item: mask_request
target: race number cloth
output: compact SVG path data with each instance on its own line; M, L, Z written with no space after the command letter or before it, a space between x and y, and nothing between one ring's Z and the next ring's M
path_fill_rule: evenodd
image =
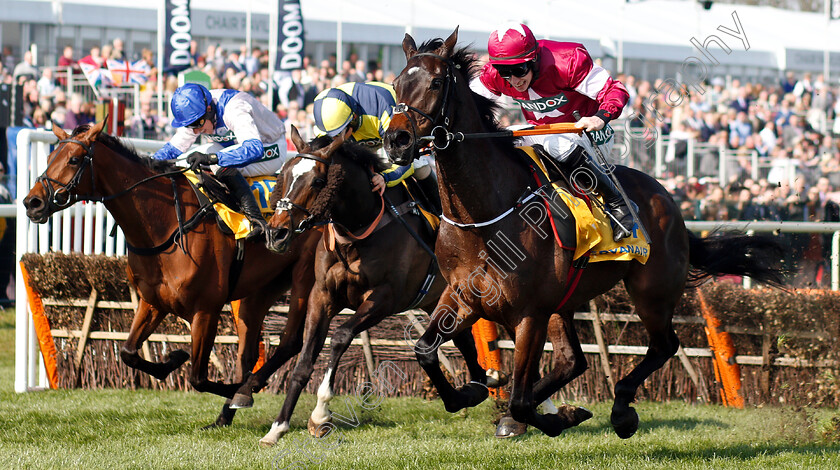
M636 226L631 230L632 235L623 239L619 242L614 242L610 221L599 206L594 204L590 206L585 200L572 194L566 189L553 184L555 190L574 216L576 227L576 235L577 245L575 249L574 260L578 259L591 249L590 258L590 263L604 261L623 261L636 260L643 264L647 261L649 254L649 246ZM518 147L528 155L542 172L547 175L546 168L531 147Z
M246 177L251 189L265 219L269 220L274 211L269 206L269 198L276 182L276 176L260 176L256 177ZM221 203L215 203L214 207L220 218L231 230L234 233L235 239L245 238L251 231L251 227L249 222L243 214L236 212L227 206ZM187 171L183 174L196 186L199 182L198 176L192 171ZM202 187L201 192L206 193Z

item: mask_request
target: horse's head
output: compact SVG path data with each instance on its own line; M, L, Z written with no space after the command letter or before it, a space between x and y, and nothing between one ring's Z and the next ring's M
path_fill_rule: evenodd
M437 48L422 48L418 51L414 39L407 33L402 44L407 60L407 65L395 80L394 85L398 104L384 137L385 148L390 157L398 164L405 165L417 157L418 149L426 143L421 141L421 137L430 136L434 137L436 146L445 139L451 112L450 108L455 81L463 76L455 69L459 67L450 59L457 41L458 28L445 40L431 43Z
M274 252L283 252L287 250L293 238L311 227L325 217L329 207L324 206L330 203L318 198L327 184L333 154L343 144L343 139L337 137L330 141L326 138L317 139L311 143L304 142L296 127L291 127L291 139L299 154L288 160L284 165L278 177L270 199L270 205L275 208L275 213L269 222L270 228L268 236L267 247Z
M69 206L94 192L92 171L87 171L93 164L94 143L107 122L103 121L84 130L78 131L71 137L57 125L52 129L58 140L55 150L48 156L48 167L38 178L35 184L23 201L28 216L34 223L45 223L52 214Z

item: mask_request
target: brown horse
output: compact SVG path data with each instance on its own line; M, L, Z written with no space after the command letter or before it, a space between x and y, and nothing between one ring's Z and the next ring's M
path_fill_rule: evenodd
M722 273L747 275L759 281L780 284L782 272L776 267L782 251L780 245L771 239L735 235L702 239L690 235L672 198L656 180L640 172L619 165L614 173L639 208L640 216L652 240L646 265L633 260L592 263L584 269L576 289L561 303L571 288L568 276L573 256L554 242L550 221L545 217L536 228L512 209L537 186L510 138L461 139L470 134L503 132L494 118L494 104L471 91L468 84L478 71L474 53L464 48L456 50L457 28L449 38L429 40L418 49L409 34L402 43L408 64L394 82L399 104L384 139L387 151L398 164L412 160L423 136L434 136L436 160L444 216L452 222L443 223L435 250L448 286L425 335L418 341L418 359L436 386L448 410L458 409L476 400L465 390L454 390L439 369L434 345L472 324L479 316L500 323L515 340L514 365L510 412L515 421L531 424L552 437L592 415L585 410L567 406L557 413L539 414L535 407L588 368L573 325L573 313L577 308L622 280L649 335L649 349L643 360L616 384L611 423L620 438L632 437L638 427L638 415L630 405L640 384L677 352L679 341L672 326L672 316L686 286L690 265L701 278ZM539 379L539 361L547 336L555 343L552 370ZM449 313L461 309L459 328L453 330L442 323L453 321Z
M140 156L117 139L103 132L104 121L94 126L79 126L70 137L58 126L53 131L60 141L49 157L49 166L23 201L29 218L36 223L45 223L50 215L79 201L102 201L124 232L128 250L128 278L138 292L140 300L128 337L121 351L121 357L126 364L162 380L190 357L184 350L173 351L165 363L152 363L140 357L138 350L167 314L172 313L191 322L192 364L190 382L196 390L220 395L229 398L214 425L228 425L236 412L228 404L240 384L226 384L208 380L208 363L223 305L231 300L242 299L237 329L239 339L235 382L240 382L257 362L259 337L263 320L270 306L291 286L291 301L285 334L273 356L290 358L301 349L300 335L309 292L314 281L314 253L320 234L315 231L300 239L283 255L272 254L263 244L246 242L241 260L237 260L237 243L232 236L221 233L209 205L201 204L182 171L166 162L164 174L152 169L153 161Z
M329 221L335 225L338 236L334 249L328 249L328 234L316 253L316 280L310 296L304 334L304 345L293 373L285 402L269 433L260 442L264 445L272 445L289 430L289 421L300 394L310 378L314 364L325 342L331 319L345 307L356 311L332 334L330 356L326 374L318 390L318 402L309 419L309 433L319 436L330 430L331 414L329 407L339 361L355 336L377 324L387 316L416 307L431 311L445 287L430 251L435 238L424 230L421 216L411 210L402 217L406 225L385 214L391 210L386 201L391 201L399 213L413 205L401 187L387 189L384 198L370 189L371 169L382 170L375 154L361 145L323 136L307 144L302 140L296 129L292 129L291 137L300 154L286 162L271 197L271 205L277 209L270 222L279 234L273 243L278 250L287 247L294 236L305 232L315 224ZM476 352L470 331L453 338L466 360L472 380L485 383L485 371L478 365ZM483 398L487 396L487 386L472 385L483 389ZM376 382L383 377L371 377ZM409 229L418 237L413 239Z

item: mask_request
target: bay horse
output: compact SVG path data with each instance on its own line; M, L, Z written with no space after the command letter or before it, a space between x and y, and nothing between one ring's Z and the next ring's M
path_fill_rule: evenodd
M289 421L300 394L312 375L314 364L325 342L331 319L346 307L356 312L338 327L331 337L330 356L325 376L317 392L318 402L308 421L309 432L319 437L329 432L332 420L329 408L339 361L355 336L377 324L386 317L412 308L419 308L430 311L436 304L445 284L438 271L430 245L434 244L434 236L424 229L421 216L413 210L403 214L405 225L389 216L388 200L401 213L413 204L400 186L385 190L385 198L371 191L370 182L373 170L384 170L375 153L362 145L324 136L305 143L293 127L290 136L300 154L285 163L271 196L271 205L277 209L269 223L276 234L273 243L275 249L284 250L295 236L304 233L316 224L330 221L336 228L335 247L330 249L327 232L315 255L316 280L309 299L302 350L293 373L284 404L271 429L259 442L263 445L274 445L289 429ZM472 381L484 384L487 376L477 361L477 354L470 331L453 338L465 358ZM482 390L485 398L488 392L486 385L472 385ZM384 380L384 377L371 377L372 381ZM419 238L413 238L407 227Z
M638 204L640 217L651 238L649 258L645 264L635 261L607 261L588 264L574 290L568 280L573 254L556 244L548 216L535 229L513 209L538 185L518 154L513 138L489 138L461 139L462 134L503 132L494 117L496 109L492 102L470 91L469 82L479 72L475 54L466 48L456 48L458 28L445 40L438 38L423 43L419 49L407 33L402 44L408 62L394 82L398 105L384 138L386 151L398 165L413 159L422 137L434 138L438 179L444 218L436 247L440 268L448 283L437 311L459 311L459 328L453 329L442 323L452 319L436 314L416 346L418 360L437 388L448 411L457 410L475 401L474 390L455 390L440 371L434 345L466 328L481 316L505 327L515 342L510 414L517 422L530 424L552 437L592 416L581 408L565 407L560 412L540 414L535 407L588 368L573 323L574 310L622 281L649 336L649 348L643 360L615 385L615 399L611 414L611 423L619 438L630 438L638 428L638 415L631 406L639 385L678 351L679 342L671 318L688 282L724 273L748 276L763 283L781 285L781 245L772 238L731 234L719 237L697 238L688 232L680 213L669 193L654 179L641 172L619 165L613 170L631 199ZM545 376L539 379L539 362L547 336L554 342L553 367ZM510 243L504 250L507 259L487 255L499 252L502 237Z
M237 241L220 230L208 202L202 205L183 172L171 164L141 157L121 141L103 132L105 121L92 126L79 126L70 136L57 125L53 130L59 142L48 158L49 165L23 201L29 218L35 223L45 223L53 213L68 207L77 201L102 201L124 233L128 250L128 279L139 295L139 302L128 337L121 350L121 358L128 365L162 380L191 356L184 350L174 350L163 363L148 362L137 351L167 315L172 313L190 322L192 341L190 383L197 391L213 393L228 398L217 420L208 427L229 425L236 411L228 405L243 378L256 364L261 326L269 308L291 286L291 298L285 333L272 357L290 358L301 349L300 338L309 292L314 282L314 253L320 234L314 231L296 241L284 255L273 254L261 243L245 242L241 260L237 260ZM234 384L227 384L208 380L208 363L223 304L241 298L240 312L236 326L239 341ZM163 166L164 173L151 167Z

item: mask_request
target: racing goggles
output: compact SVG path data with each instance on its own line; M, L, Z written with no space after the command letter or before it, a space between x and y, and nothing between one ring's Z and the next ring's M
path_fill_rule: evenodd
M505 64L493 65L499 74L502 78L507 79L514 77L521 78L528 74L531 69L529 61L517 64Z
M207 102L206 97L204 97L204 102L206 111L204 115L195 121L185 126L186 128L191 129L198 129L204 126L205 122L209 119L213 120L212 119L213 112L212 107L209 106Z

